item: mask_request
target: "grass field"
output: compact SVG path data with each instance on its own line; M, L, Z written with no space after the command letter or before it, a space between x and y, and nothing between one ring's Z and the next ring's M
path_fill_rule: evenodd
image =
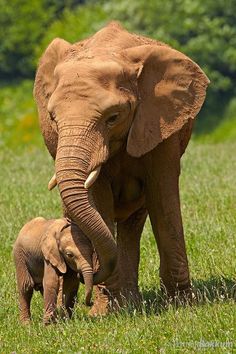
M158 260L154 238L148 222L145 228L141 247L140 286L143 296L143 308L140 313L134 310L127 309L116 315L110 315L105 318L90 319L87 315L88 309L79 302L72 320L44 328L41 322L42 314L42 300L39 294L35 294L32 304L33 321L31 326L24 327L19 324L18 318L17 297L12 256L12 245L21 226L28 220L36 216L55 217L60 215L60 202L57 190L50 193L47 190L47 182L53 171L53 164L44 148L24 149L17 153L4 148L1 153L1 161L0 178L1 182L0 197L0 275L1 282L0 293L0 353L106 353L195 353L203 349L208 353L232 353L235 347L235 325L236 321L235 300L236 293L235 274L235 261L236 243L235 239L236 217L236 143L210 144L192 142L189 147L182 161L181 190L182 207L189 261L193 283L198 301L195 305L184 307L162 306L159 290L158 267ZM84 293L82 286L79 295L82 303Z

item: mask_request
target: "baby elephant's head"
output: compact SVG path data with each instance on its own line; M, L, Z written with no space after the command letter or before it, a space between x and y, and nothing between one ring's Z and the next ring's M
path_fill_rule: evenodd
M66 273L68 266L77 273L82 275L82 280L84 279L86 295L86 304L90 306L93 286L93 272L92 261L93 247L90 241L77 226L77 225L69 223L66 219L57 219L49 227L42 241L42 251L46 260L47 260L62 273Z

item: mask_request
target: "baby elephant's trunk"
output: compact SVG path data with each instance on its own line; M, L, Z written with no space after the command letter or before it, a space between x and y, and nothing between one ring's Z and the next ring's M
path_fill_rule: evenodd
M81 267L83 277L85 286L85 302L87 306L91 306L91 301L93 286L93 271L92 267L88 266L86 267Z

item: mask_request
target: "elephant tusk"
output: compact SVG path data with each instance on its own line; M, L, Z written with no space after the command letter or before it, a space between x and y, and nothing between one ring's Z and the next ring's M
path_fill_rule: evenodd
M55 173L50 180L48 184L48 190L50 191L54 188L55 188L57 184L56 175Z
M88 189L88 187L89 189L92 185L96 180L100 172L101 168L101 166L98 166L97 168L90 173L84 184L84 188Z

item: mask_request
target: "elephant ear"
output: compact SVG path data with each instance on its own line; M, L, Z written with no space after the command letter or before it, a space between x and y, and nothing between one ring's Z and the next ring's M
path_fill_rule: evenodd
M55 89L57 83L54 74L55 67L63 60L67 52L71 46L71 44L60 38L55 38L50 44L47 48L40 60L36 75L34 87L34 94L35 100L37 104L40 123L40 127L50 154L55 158L56 152L56 144L53 142L57 141L57 134L55 130L51 124L51 122L47 108L48 102L51 96Z
M128 61L135 65L137 73L139 99L140 99L129 134L127 144L127 150L130 155L138 158L153 149L160 143L181 129L189 119L194 119L198 113L204 101L206 93L206 88L209 83L208 79L200 67L189 58L183 54L167 46L149 45L145 45L124 50L123 54Z
M48 261L63 274L66 273L67 268L64 259L59 250L59 246L58 243L60 236L61 231L62 231L67 224L66 220L62 219L63 220L57 220L52 223L48 228L42 239L42 247L41 247L44 258Z

